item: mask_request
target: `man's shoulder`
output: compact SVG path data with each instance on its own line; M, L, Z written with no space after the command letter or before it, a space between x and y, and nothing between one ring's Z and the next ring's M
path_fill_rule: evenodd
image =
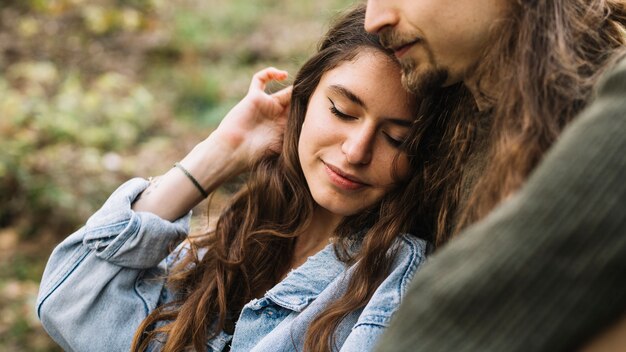
M597 95L600 96L609 93L617 91L626 91L626 51L620 55L615 62L604 74L599 80L597 86Z

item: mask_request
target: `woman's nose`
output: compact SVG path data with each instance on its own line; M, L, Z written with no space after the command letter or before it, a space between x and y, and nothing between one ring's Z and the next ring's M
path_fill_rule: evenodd
M365 27L366 31L375 34L380 32L384 27L393 27L398 24L399 19L398 12L394 9L392 0L368 0L365 19Z
M345 155L348 162L352 164L367 164L371 163L374 144L375 129L369 126L362 126L359 128L351 131L347 136L342 145L342 150Z

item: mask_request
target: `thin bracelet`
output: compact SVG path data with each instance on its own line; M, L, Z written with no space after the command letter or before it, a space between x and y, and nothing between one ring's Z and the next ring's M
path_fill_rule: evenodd
M195 177L186 169L179 163L177 161L174 165L174 167L176 167L182 171L186 176L194 185L205 199L206 198L210 195L202 188L202 187Z

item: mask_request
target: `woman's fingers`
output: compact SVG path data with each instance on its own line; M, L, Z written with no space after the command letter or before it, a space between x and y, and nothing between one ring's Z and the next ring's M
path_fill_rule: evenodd
M273 94L272 95L272 96L283 108L288 106L290 102L293 86L289 86Z
M250 91L257 90L264 91L266 85L269 81L274 80L280 81L284 80L289 76L287 71L280 70L273 67L268 67L254 74L250 86Z

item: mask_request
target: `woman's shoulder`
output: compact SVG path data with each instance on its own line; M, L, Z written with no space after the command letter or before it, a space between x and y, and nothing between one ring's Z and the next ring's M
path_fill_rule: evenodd
M405 294L412 279L421 266L425 261L428 251L428 242L410 234L400 234L396 240L392 249L395 257L392 263L389 274L379 286L366 306L360 316L356 325L376 325L386 327L403 299Z

